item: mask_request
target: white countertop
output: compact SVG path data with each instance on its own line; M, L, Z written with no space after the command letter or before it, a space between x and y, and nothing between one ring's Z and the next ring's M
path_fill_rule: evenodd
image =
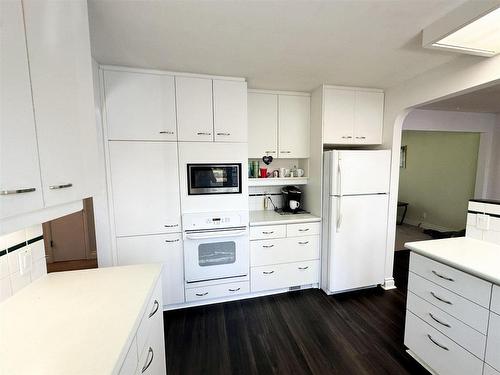
M249 214L250 222L250 226L274 225L277 224L288 224L310 222L317 222L322 221L320 217L310 214L301 214L281 215L277 213L272 210L258 210L256 211L250 211Z
M161 272L161 265L151 264L54 273L49 274L34 282L0 304L0 375L27 374L46 375L84 375L117 374L145 310L148 299Z
M425 256L486 280L498 285L500 285L500 246L483 241L464 237L406 243L405 247Z

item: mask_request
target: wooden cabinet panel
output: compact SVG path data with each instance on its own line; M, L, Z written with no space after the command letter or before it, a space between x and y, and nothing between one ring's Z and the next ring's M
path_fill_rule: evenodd
M279 105L278 114L279 112L279 123L278 127L279 141L279 158L309 158L309 152L310 116L310 96L283 95L279 95L278 101Z
M177 140L177 135L175 104L175 90L174 77L166 75L145 73L140 73L108 70L104 72L106 118L108 130L108 139L117 140Z
M43 208L43 203L34 117L26 48L22 7L21 0L7 0L0 2L0 24L2 25L0 62L1 100L0 167L0 219L37 210Z
M266 155L277 157L278 145L278 131L277 127L278 119L278 94L248 92L248 138L249 158L261 158Z
M213 80L213 94L214 116L214 138L216 142L247 142L247 83L239 81Z

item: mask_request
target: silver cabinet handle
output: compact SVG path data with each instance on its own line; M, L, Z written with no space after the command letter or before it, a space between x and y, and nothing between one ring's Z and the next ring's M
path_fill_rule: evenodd
M444 303L451 305L453 305L453 303L438 296L433 292L431 290L430 294L436 299Z
M5 190L1 190L0 193L0 195L10 195L27 193L36 191L36 188L24 188L22 189Z
M206 293L196 293L196 296L200 296L199 297L208 295L208 292L204 292Z
M351 139L354 137L350 136L342 136L342 139Z
M218 134L216 135L223 136L229 136L232 134L230 133L219 132L215 134Z
M178 224L171 224L169 225L164 225L164 227L169 228L177 227L180 225Z
M440 324L446 327L451 328L451 324L450 326L449 324L442 321L436 318L433 314L429 312L429 316L435 321Z
M280 151L280 153L290 154L292 152L290 151Z
M272 153L273 154L277 152L275 151L265 151L266 154L271 154Z
M176 134L172 131L159 131L159 134L166 134L171 135Z
M366 137L364 136L357 136L354 138L359 139L366 139Z
M309 243L309 241L305 241L301 242L299 240L298 244L303 245L305 245Z
M449 349L445 346L439 343L434 339L432 337L430 334L427 334L427 336L432 343L444 350L449 351Z
M172 240L165 240L165 242L169 243L173 243L178 242L181 240L179 239L176 239Z
M455 280L451 278L440 274L434 270L432 270L432 273L436 276L442 279L449 281L454 282Z
M238 288L234 289L228 289L228 291L233 292L239 291L241 288Z
M212 135L212 133L210 132L198 132L197 135Z
M155 299L152 311L150 312L148 318L150 318L155 315L159 308L159 302L156 300Z
M54 190L56 190L68 188L72 187L74 185L71 183L66 183L68 184L53 185L49 186L49 189Z
M263 271L263 274L267 275L272 274L276 271Z
M152 362L154 357L154 353L152 348L150 347L149 346L148 353L146 360L146 364L142 367L141 372L142 373L143 373L148 369ZM150 356L151 354L151 358Z
M273 231L263 231L262 234L267 234L265 235L269 234L273 234L275 232Z
M305 232L309 231L309 228L301 229L303 228L297 230L300 232Z
M304 266L306 267L298 267L299 270L305 270L309 268L309 266Z
M263 248L270 248L274 247L274 244L270 245L262 245Z

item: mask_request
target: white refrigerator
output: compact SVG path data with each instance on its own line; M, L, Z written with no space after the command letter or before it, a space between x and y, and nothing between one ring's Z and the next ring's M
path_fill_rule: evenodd
M322 289L329 294L375 286L384 282L384 272L388 219L388 198L389 194L391 154L389 150L336 150L324 152L323 226Z

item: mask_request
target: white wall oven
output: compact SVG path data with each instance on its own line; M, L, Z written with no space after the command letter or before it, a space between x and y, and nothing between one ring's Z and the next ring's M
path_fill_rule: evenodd
M249 272L249 245L248 212L225 212L212 214L207 213L201 214L191 214L183 216L184 228L183 236L184 240L185 276L186 284L223 279L248 278Z
M228 194L241 194L242 190L242 186L241 163L227 163L213 164L206 163L202 164L187 164L188 195Z

